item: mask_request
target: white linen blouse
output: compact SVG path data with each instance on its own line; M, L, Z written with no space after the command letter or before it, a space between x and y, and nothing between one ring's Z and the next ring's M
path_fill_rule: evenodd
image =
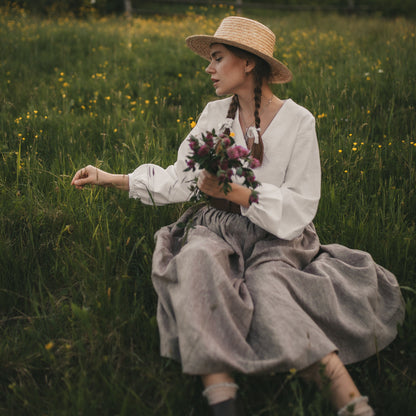
M289 240L298 237L315 216L320 198L321 172L318 143L315 128L315 119L309 111L288 98L262 135L264 146L264 157L262 165L254 170L256 180L262 184L257 188L259 203L253 203L247 208L241 206L241 214L260 227L282 239ZM176 163L165 168L152 164L143 164L129 175L129 197L140 199L142 203L152 205L162 205L187 201L192 196L189 188L193 180L198 174L198 170L185 172L187 159L190 153L189 140L191 135L198 137L207 131L218 130L225 121L231 97L208 103L195 126L180 146ZM235 145L246 146L237 111L231 130L235 133ZM243 178L234 177L232 182L243 183Z

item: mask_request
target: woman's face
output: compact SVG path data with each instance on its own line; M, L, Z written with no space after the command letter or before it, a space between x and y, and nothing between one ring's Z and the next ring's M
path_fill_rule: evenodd
M254 65L245 59L239 58L229 50L223 44L213 44L210 49L211 61L209 65L207 66L206 71L210 75L217 95L219 96L231 94L241 94L242 89L246 89L251 88L248 81L250 77L248 75Z

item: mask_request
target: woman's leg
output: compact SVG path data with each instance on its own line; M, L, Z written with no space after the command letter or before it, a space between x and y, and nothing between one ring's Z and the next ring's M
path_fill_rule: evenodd
M226 373L215 373L201 376L202 381L205 388L203 394L207 399L209 404L212 405L232 399L235 399L238 387L235 383L234 379L230 374Z
M367 398L362 396L344 365L335 352L333 352L324 357L321 361L302 371L301 376L308 380L312 380L321 388L325 387L327 381L331 400L333 405L338 411L340 416L354 415L371 416L375 413L367 403Z
M203 394L207 399L212 411L212 416L243 416L244 412L236 397L238 387L235 383L231 375L227 373L215 373L202 376L202 381L205 387Z

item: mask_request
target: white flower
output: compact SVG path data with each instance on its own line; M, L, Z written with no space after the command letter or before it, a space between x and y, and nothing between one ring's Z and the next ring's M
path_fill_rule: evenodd
M223 131L227 129L231 129L232 125L234 121L234 119L232 118L226 118L224 122L219 124L218 130L222 133Z

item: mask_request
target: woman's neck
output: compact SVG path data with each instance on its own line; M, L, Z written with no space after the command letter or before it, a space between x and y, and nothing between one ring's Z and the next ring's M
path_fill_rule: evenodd
M238 94L240 112L246 115L250 115L254 114L255 108L255 100L254 93L252 92L245 94ZM260 110L261 111L269 106L275 97L268 85L263 87L262 89Z

